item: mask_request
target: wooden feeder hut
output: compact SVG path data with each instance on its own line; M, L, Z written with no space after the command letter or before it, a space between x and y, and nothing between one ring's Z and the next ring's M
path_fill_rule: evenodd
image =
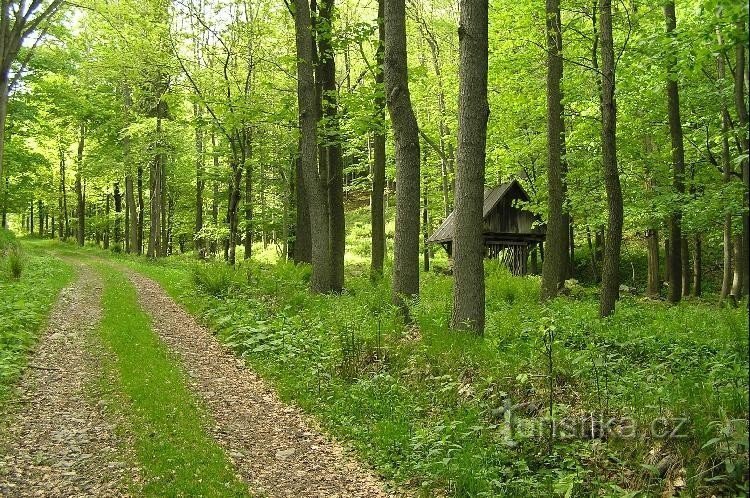
M517 180L513 180L485 191L483 214L484 223L483 236L486 257L502 259L514 275L525 275L527 271L527 264L529 253L534 246L544 241L546 229L540 222L540 218L530 211L519 206L519 202L529 202L529 196ZM428 239L428 243L442 245L451 258L455 224L453 211Z

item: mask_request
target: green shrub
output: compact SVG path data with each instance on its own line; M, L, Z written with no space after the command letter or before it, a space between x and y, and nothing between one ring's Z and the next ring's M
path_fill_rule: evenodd
M233 269L222 263L207 263L205 264L196 264L193 269L192 276L194 284L203 291L213 296L218 297L226 295L232 283L234 275Z
M24 267L24 260L23 255L19 246L16 245L11 247L7 254L8 266L9 271L12 278L19 280L22 274Z

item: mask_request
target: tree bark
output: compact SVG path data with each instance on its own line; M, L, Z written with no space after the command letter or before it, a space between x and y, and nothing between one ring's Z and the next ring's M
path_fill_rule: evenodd
M658 231L654 229L649 229L646 236L648 249L647 254L648 267L647 280L647 286L646 293L649 298L658 298L660 294L660 282L659 259L659 246Z
M743 241L742 234L740 233L733 236L733 250L734 268L733 281L731 293L738 301L743 294L743 277L744 267L748 264L743 258Z
M547 0L546 7L547 65L547 141L548 163L547 179L548 187L548 206L546 240L546 255L542 270L541 298L547 300L555 297L567 277L569 256L567 252L569 232L564 215L564 198L562 154L564 131L561 84L563 73L562 44L559 0Z
M122 241L121 232L121 223L122 201L122 197L120 189L119 182L115 182L113 186L113 195L115 215L114 224L114 241L116 245L120 245Z
M674 54L670 54L668 60L668 75L666 87L669 123L672 151L673 175L673 190L679 196L685 193L684 180L685 168L683 134L681 124L679 94L675 71L677 62ZM682 216L680 207L674 207L669 219L671 267L670 272L669 301L675 303L681 301L683 277L681 220ZM675 5L673 0L668 0L664 7L667 34L671 38L676 27ZM681 203L681 198L676 202Z
M301 162L298 156L295 160L294 170L296 181L296 210L294 258L295 263L312 263L312 245L310 217L304 180L301 169Z
M211 211L212 215L212 223L215 231L218 227L219 199L220 194L219 189L219 182L214 179L213 184L212 207ZM213 162L213 167L215 174L219 171L219 154L217 150L217 146L215 129L212 129L211 138ZM214 256L216 256L218 251L218 245L215 232L211 240L209 246L210 253Z
M371 211L371 278L376 279L382 276L385 253L385 218L384 207L386 152L385 117L385 107L383 65L385 42L384 9L385 0L378 0L378 44L376 52L376 72L375 76L376 90L376 96L374 100L376 128L374 133L373 146L372 187L370 207Z
M732 241L732 212L726 211L724 215L723 226L723 264L722 283L720 297L722 302L730 293L732 285L732 256L733 252ZM722 178L724 185L728 185L731 180L731 175L733 168L731 162L729 140L730 126L729 122L730 118L727 107L722 98L722 149L721 153L723 172ZM717 56L718 77L721 82L726 78L726 72L723 55ZM718 43L722 43L721 36Z
M163 165L164 157L161 148L162 121L165 103L160 97L157 103L156 118L156 152L151 161L149 180L150 204L150 227L147 254L148 258L155 258L161 256L163 251L162 246L165 242L162 237L163 205Z
M77 200L77 233L76 231L78 245L83 247L85 240L85 212L84 197L82 185L83 151L84 153L86 127L81 123L79 133L79 138L77 154L77 159L75 185Z
M125 177L126 216L127 222L126 237L127 253L137 254L137 242L138 237L137 235L138 223L133 181L132 175L128 174Z
M252 141L253 137L252 130L247 131L246 144L247 156L245 159L245 191L244 206L245 222L244 259L250 259L252 255L253 229L253 214L252 191L252 183L253 179L252 172L252 159L254 150ZM261 201L261 207L265 204Z
M385 47L384 54L384 85L387 105L391 119L394 134L396 170L396 212L393 272L393 301L406 312L406 299L417 296L419 292L419 274L420 158L418 127L412 106L408 84L406 32L405 0L384 0Z
M745 84L744 79L746 75L745 68L745 41L740 41L735 48L734 97L739 127L741 131L739 141L742 148L742 153L746 155L750 152L750 138L748 134L748 110L745 103ZM742 234L740 250L735 253L741 256L742 265L741 272L741 281L739 288L740 292L734 294L738 298L749 291L750 283L750 263L748 265L750 237L750 166L747 156L741 161L741 172L744 189L743 203L744 211L742 218ZM737 31L743 34L742 40L746 40L745 20L737 20Z
M143 251L144 229L144 221L145 205L143 193L143 170L142 165L139 164L137 170L137 185L138 207L138 214L136 236L136 254L141 255Z
M110 209L111 194L107 191L105 202L105 220L103 238L103 249L109 249L110 239L110 225L109 221Z
M489 107L487 99L488 63L488 0L460 0L459 47L459 106L458 139L454 219L455 227L453 242L454 276L452 327L456 329L469 330L483 335L485 323L485 307L483 215L487 123L489 115Z
M702 293L702 241L700 233L694 236L693 270L693 280L692 297L700 297Z
M690 258L688 238L683 235L680 248L682 268L681 267L682 279L681 285L682 287L682 296L687 298L690 294L690 285L692 276L690 269Z
M311 228L312 275L310 281L311 289L315 292L326 292L330 289L331 279L331 266L329 244L329 216L327 206L327 190L322 182L318 172L317 149L317 120L316 97L313 61L313 41L311 35L311 21L308 0L294 0L294 11L297 58L297 74L300 135L300 164L307 201L307 207L310 214Z
M602 59L602 158L605 186L608 204L608 225L605 239L604 256L602 271L602 287L600 299L600 316L607 317L613 312L619 293L619 269L623 219L623 204L616 152L616 111L615 88L615 60L613 44L611 0L602 0L600 4L600 40Z
M194 117L196 118L195 133L196 165L196 199L195 230L194 237L196 253L199 259L204 259L206 255L205 241L202 235L203 225L203 194L205 186L205 165L204 142L204 130L201 123L202 113L202 106L196 102L193 107L194 111Z
M338 113L335 60L331 39L332 35L334 0L322 0L319 9L319 28L317 33L322 95L322 109L326 119L324 129L327 136L324 151L326 157L328 184L329 226L331 269L330 284L331 290L338 293L342 291L344 283L345 228L343 194L343 162Z

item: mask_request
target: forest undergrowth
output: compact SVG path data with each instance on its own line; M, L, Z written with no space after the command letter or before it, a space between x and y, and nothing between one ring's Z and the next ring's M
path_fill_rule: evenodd
M200 263L189 257L173 257L157 262L126 258L126 263L160 282L175 298L212 327L220 339L275 385L282 397L313 413L330 432L351 444L384 475L430 494L438 491L457 496L590 496L649 496L681 491L694 495L737 495L747 492L748 326L745 309L720 308L709 299L673 305L626 295L612 318L598 319L596 289L580 285L573 294L540 305L538 278L513 277L499 264L487 263L487 331L483 338L449 331L452 278L440 273L422 273L420 300L410 306L414 322L408 325L391 305L388 278L372 284L365 266L348 265L347 290L341 295L312 295L308 290L309 267L284 263L242 262L234 270L222 263Z

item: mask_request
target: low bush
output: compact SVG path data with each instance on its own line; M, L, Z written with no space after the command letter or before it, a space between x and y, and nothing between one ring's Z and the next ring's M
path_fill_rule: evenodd
M20 280L24 267L24 256L19 245L15 245L8 250L6 258L9 272L12 278L16 280Z
M193 283L200 289L210 295L217 297L226 295L232 283L234 276L234 271L225 264L221 263L198 263L193 268L192 273Z

